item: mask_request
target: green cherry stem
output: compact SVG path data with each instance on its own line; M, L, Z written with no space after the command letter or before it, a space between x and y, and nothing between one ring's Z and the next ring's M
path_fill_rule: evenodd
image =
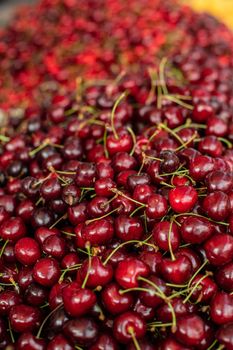
M129 327L128 329L128 333L130 334L134 344L136 350L141 350L140 346L138 342L134 332L133 327Z
M86 244L86 248L88 255L88 267L86 275L81 287L83 289L84 289L88 280L91 268L91 261L92 263L91 255L90 244L88 243Z
M36 336L38 338L40 338L40 336L44 326L48 320L51 316L53 314L59 309L63 306L63 303L60 304L55 308L46 316L41 325Z
M119 211L120 207L119 207L117 208L116 208L111 211L100 217L94 218L86 221L85 224L87 225L95 221L103 219L116 212Z
M173 222L173 220L171 220L169 227L168 238L168 242L169 250L172 262L173 261L175 261L176 260L172 249L171 240L171 234Z
M128 93L127 92L123 92L118 98L115 102L113 108L111 112L111 126L115 139L119 140L119 137L116 131L114 123L114 119L116 110L121 101L126 97Z
M203 276L195 283L195 284L189 293L183 301L183 303L186 303L190 298L194 292L198 287L203 280L207 277L208 277L208 274L207 274Z

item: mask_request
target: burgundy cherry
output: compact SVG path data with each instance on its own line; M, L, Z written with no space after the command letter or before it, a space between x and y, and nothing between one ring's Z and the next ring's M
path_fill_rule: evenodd
M63 331L65 335L72 343L87 347L94 344L96 342L98 335L98 327L96 323L90 318L79 317L69 321L65 323L64 328L63 326Z
M157 194L151 194L147 199L147 205L146 210L145 212L148 218L153 219L160 219L164 216L166 215L168 208L167 202L165 198L161 195Z
M5 290L0 293L0 315L8 315L11 308L12 307L14 306L22 303L22 299L20 295L16 292L11 290Z
M34 265L41 255L39 244L38 245L37 241L32 238L28 237L24 237L19 240L16 244L14 249L16 258L21 264L26 265Z
M41 314L38 308L34 307L24 304L20 304L11 307L9 315L9 319L13 330L20 333L29 332L36 329L40 324L41 320Z
M60 276L60 270L59 265L57 261L51 258L42 258L34 265L33 272L33 279L42 286L49 287L55 284L58 280Z
M165 251L169 251L169 243L171 246L171 248L173 252L177 250L179 248L180 242L180 238L178 226L176 223L172 223L172 224L168 221L163 221L161 222L156 224L153 229L152 234L153 232L153 238L157 246L161 249ZM170 244L169 242L170 239Z
M128 258L123 261L119 262L119 263L115 271L115 278L119 285L125 289L129 288L133 288L138 286L138 277L140 276L144 277L148 276L149 272L149 267L144 263L138 259L134 258Z
M184 283L191 277L192 271L192 265L190 259L184 255L180 255L173 260L166 258L163 259L161 265L161 273L165 280L166 280L171 283L179 284L183 284Z
M220 291L218 291L213 298L210 305L210 315L213 322L217 324L222 325L231 322L233 322L233 295Z
M25 236L26 232L26 227L23 221L20 217L11 217L11 218L4 222L0 227L0 237L4 240L9 240L15 242L17 241L24 236Z
M133 304L134 299L131 293L127 293L123 294L120 293L120 288L115 282L108 284L104 289L101 294L102 300L105 307L108 311L109 312L114 315L119 314L123 312L128 311Z
M229 262L229 263L220 268L215 275L215 278L217 283L220 287L221 288L228 292L233 292L233 262Z
M133 336L137 339L141 338L145 335L146 331L146 325L143 319L136 313L131 311L132 312L128 311L130 312L123 313L114 320L113 331L115 338L121 343L125 344L129 343L132 339L132 335Z
M118 238L122 241L139 240L142 238L144 231L143 225L140 219L135 217L129 217L125 215L119 215L115 220L115 233Z
M17 341L17 349L22 350L45 350L47 349L45 340L43 339L36 338L32 333L27 332L22 334Z
M203 203L203 209L208 216L209 217L214 220L219 221L223 221L227 218L230 213L230 204L229 200L228 195L223 192L219 191L216 191L209 194L204 198Z
M91 259L91 268L89 268L89 264L88 259L84 261L81 268L78 272L78 276L80 276L82 281L83 281L88 271L88 277L87 281L86 286L90 288L95 288L99 286L103 286L108 284L112 279L113 275L113 270L111 265L109 264L105 266L101 261L99 257L95 256L94 255Z
M49 342L47 346L47 350L72 350L74 349L73 346L71 346L67 339L61 334L58 334Z
M233 257L233 237L229 235L225 234L215 234L215 235L205 242L204 247L207 257L211 264L216 266L223 265L227 263L232 261Z
M186 345L191 346L198 346L200 342L204 339L205 335L205 324L201 317L198 316L194 314L192 315L187 315L182 317L177 320L177 329L175 335L178 341L179 341Z
M183 222L181 226L181 235L183 239L186 243L196 244L200 244L210 237L213 233L214 232L214 228L213 226L207 219L195 216L188 216Z
M229 323L231 324L226 324L221 327L218 331L216 336L219 342L224 346L226 350L232 350L233 348L233 323Z

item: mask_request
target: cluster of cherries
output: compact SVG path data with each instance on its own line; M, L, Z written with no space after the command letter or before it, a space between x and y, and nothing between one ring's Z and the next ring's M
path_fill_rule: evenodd
M82 1L78 6L75 0L43 0L37 8L41 16L37 16L34 9L9 27L5 41L0 41L0 54L5 56L4 77L8 76L7 87L11 86L11 74L16 77L13 83L21 85L22 92L16 89L15 96L26 97L18 110L11 110L0 138L0 349L13 350L122 350L212 350L233 350L233 85L233 61L232 34L214 19L206 15L197 15L185 7L170 2L131 0L124 5L122 1ZM72 62L76 62L79 69L104 78L93 81L78 78L72 93L66 69L74 73ZM168 33L173 26L181 32L180 53L164 43L160 31ZM46 40L52 40L57 50L48 55L45 66L32 65L44 59L45 48L50 45ZM51 90L40 91L37 77L41 77L40 83L53 82ZM57 54L61 56L63 67L54 68L54 60ZM99 53L100 45L107 42L111 50ZM34 20L40 28L36 36L32 25ZM125 13L127 6L132 6L132 16ZM154 24L155 20L164 22L161 28ZM158 52L156 64L150 60ZM118 8L124 8L123 14L118 16ZM95 62L94 52L102 58ZM132 25L135 19L141 19L137 25ZM48 36L44 31L49 22ZM77 61L76 50L81 50ZM135 62L139 67L133 73ZM133 67L129 71L126 61ZM59 42L64 34L66 40ZM79 62L82 51L83 62ZM113 36L107 35L112 30Z

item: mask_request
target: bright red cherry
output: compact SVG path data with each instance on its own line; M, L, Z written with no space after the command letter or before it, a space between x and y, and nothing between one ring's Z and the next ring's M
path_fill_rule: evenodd
M138 286L138 277L143 276L141 277L145 277L148 276L149 272L149 267L144 263L140 260L136 258L127 258L119 263L115 271L115 278L119 285L125 289L129 288L133 288Z
M120 292L121 289L119 285L113 282L113 283L107 285L104 289L101 294L102 300L105 307L111 314L116 315L114 314L119 314L123 312L128 311L133 304L134 299L132 295L132 293L128 293L122 294Z
M114 335L119 342L125 344L129 343L132 339L132 336L138 339L142 338L145 335L146 331L146 325L144 320L136 313L131 311L132 312L128 311L130 312L123 313L114 320L113 331Z
M177 213L183 213L191 211L195 204L196 204L198 197L197 191L191 186L179 186L169 191L169 202L173 210Z
M151 194L147 199L147 204L146 211L145 211L148 218L153 219L160 219L167 214L168 206L166 199L161 195L157 194Z
M222 325L228 323L233 322L233 295L220 291L218 291L213 298L210 305L210 315L213 322L217 324Z
M60 270L58 262L54 259L50 258L42 258L34 265L33 272L33 279L42 286L49 287L53 286L58 280L60 276Z
M211 264L216 266L223 265L227 263L232 261L233 257L233 237L229 235L225 234L216 234L204 243L204 248L208 259Z
M21 264L26 265L34 265L39 258L40 258L41 254L39 245L35 239L28 237L24 237L17 241L17 242L14 249L16 258Z

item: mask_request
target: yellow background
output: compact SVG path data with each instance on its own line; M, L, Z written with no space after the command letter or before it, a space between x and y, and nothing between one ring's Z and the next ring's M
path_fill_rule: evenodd
M222 20L229 26L233 29L233 0L187 0L186 3L189 4L195 9L199 11L206 11L211 13Z

